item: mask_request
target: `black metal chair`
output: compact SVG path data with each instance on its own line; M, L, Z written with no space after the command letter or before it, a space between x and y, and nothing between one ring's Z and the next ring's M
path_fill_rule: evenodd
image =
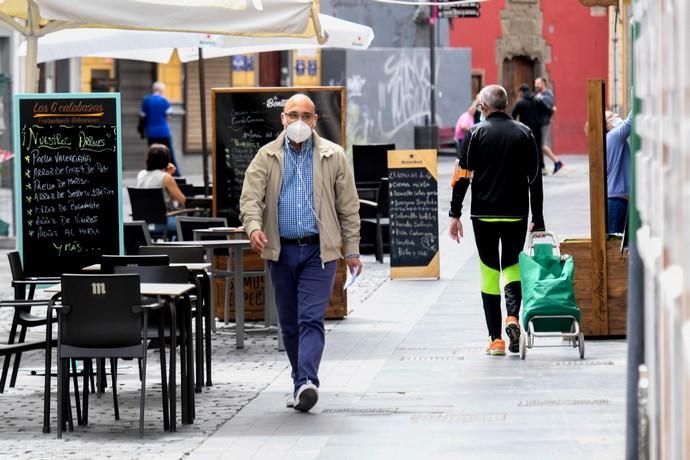
M383 254L388 249L390 220L389 217L389 203L388 182L388 178L381 178L376 196L376 202L372 201L360 199L360 217L363 235L367 231L367 227L374 226L375 236L375 255L378 262L383 263ZM365 246L367 242L363 241L361 246Z
M194 190L194 185L185 183L181 184L178 183L178 186L185 197L192 197L195 195Z
M42 278L25 276L21 259L17 251L8 252L8 258L12 279L12 284L16 301L33 299L36 286L42 284L54 284L59 282L59 278ZM31 303L26 306L19 306L15 308L8 338L8 345L24 342L29 328L46 326L47 316L36 316L31 313ZM10 380L10 387L15 387L22 353L22 347L17 345L14 355L14 363ZM0 378L0 393L4 392L11 359L11 353L4 359L2 374ZM17 334L19 328L19 336Z
M51 302L51 308L58 310L58 332L57 351L58 387L57 436L61 439L63 428L63 411L69 403L69 359L112 358L111 364L118 358L138 358L142 360L139 426L139 433L143 439L146 381L146 369L148 334L148 311L162 307L162 303L141 304L139 275L90 275L62 275L61 288L62 305ZM161 383L163 390L163 409L164 427L168 425L167 384L165 378L165 355L161 349ZM84 424L88 423L88 392L85 387L84 400ZM114 382L113 389L115 417L119 419L116 386ZM50 372L47 359L46 374ZM115 378L116 365L112 365ZM159 326L159 336L163 331Z
M168 255L103 255L101 258L101 273L112 273L115 266L148 266L161 265L165 266L169 265L170 261Z
M211 376L212 368L211 360L212 356L211 347L212 318L210 310L211 306L211 283L207 272L203 270L195 273L200 285L202 302L197 305L193 314L196 319L197 346L196 350L197 362L197 373L196 386L197 392L202 391L200 386L203 381L203 367L202 362L205 356L206 370L206 386L212 386ZM167 255L172 263L205 263L205 250L198 246L166 246L157 245L153 246L141 246L138 251L142 255ZM201 327L203 323L199 318L205 318L205 327ZM204 337L200 342L198 337Z
M180 216L176 218L177 224L177 237L179 241L194 241L194 235L193 231L196 229L204 229L212 227L227 227L227 219L220 217L192 217Z
M197 284L197 293L199 288L194 276L184 266L115 266L115 273L122 274L137 274L142 283L175 283L184 284L188 283ZM191 420L194 411L193 394L193 378L189 368L192 361L191 329L184 328L180 321L176 321L175 337L179 337L180 353L180 373L182 377L183 412L182 416L183 420ZM150 324L163 325L164 333L163 338L159 338L160 343L172 337L171 324L164 317L162 311L151 317ZM182 308L181 313L191 313L191 306L194 298L186 294L181 301L189 305L186 309ZM175 369L176 350L172 346L176 343L171 341L171 349L170 353L171 369ZM177 318L181 316L174 311L176 306L172 305L171 314L175 314ZM197 334L197 348L202 338L200 334ZM190 315L185 315L187 321L191 321ZM196 324L201 325L199 316ZM149 326L152 333L154 332L153 326ZM171 399L171 404L175 403ZM196 310L200 312L201 308Z
M132 222L125 222L123 225L123 233L125 254L130 255L136 255L140 246L148 246L152 244L151 236L146 221L134 221Z
M141 188L127 187L132 211L132 219L136 221L145 221L147 224L156 226L151 232L152 236L166 240L169 239L167 224L167 217L171 216L186 215L203 212L201 208L184 208L171 211L167 210L164 198L163 190L160 188Z
M45 349L45 340L35 341L29 341L21 340L15 343L12 339L14 333L16 333L16 327L10 333L8 344L0 344L0 356L4 356L4 366L3 379L9 367L9 362L12 356L15 356L15 363L18 363L18 358L22 352L30 351L34 350ZM13 300L0 300L0 308L14 308L16 317L18 312L28 311L33 307L45 307L49 305L49 300L28 300L17 299ZM44 318L44 325L46 323Z
M205 262L205 252L203 248L199 246L194 246L191 241L189 246L173 246L155 245L141 246L139 249L139 255L161 255L168 256L170 263L201 263Z
M204 186L200 186L194 185L194 195L206 196L206 190ZM213 190L213 189L212 185L209 185L208 194L212 196Z

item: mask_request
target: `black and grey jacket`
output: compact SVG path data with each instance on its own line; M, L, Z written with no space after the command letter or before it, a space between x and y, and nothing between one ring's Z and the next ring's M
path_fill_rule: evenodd
M475 218L527 218L531 207L534 230L543 230L545 226L543 216L543 188L538 148L531 130L523 124L515 121L504 112L494 112L488 116L486 120L472 127L469 132L465 135L459 156L459 166L472 172L472 193L471 216ZM449 216L460 218L463 200L470 182L470 178L462 178L454 185Z

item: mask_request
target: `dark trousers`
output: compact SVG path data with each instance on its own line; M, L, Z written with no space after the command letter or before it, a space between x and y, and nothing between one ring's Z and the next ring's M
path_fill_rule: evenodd
M502 273L505 282L504 291L508 316L518 317L521 303L521 285L519 271L519 254L523 247L525 242L527 227L527 219L511 222L488 222L473 218L472 220L480 261L482 299L488 331L491 339L501 338L502 320L500 292L500 278Z
M274 288L278 315L285 348L292 368L292 377L295 391L308 381L319 387L318 371L325 344L324 319L335 277L336 262L332 261L322 265L320 257L319 242L303 246L282 244L278 262L269 261L269 268Z
M175 165L176 169L174 176L181 177L181 170L179 165L176 161L173 146L172 137L164 137L160 138L150 137L147 140L149 146L153 144L162 144L167 146L169 150L170 154L170 162Z
M626 225L627 217L628 200L624 198L614 197L612 198L608 198L607 212L608 224L607 233L623 233Z

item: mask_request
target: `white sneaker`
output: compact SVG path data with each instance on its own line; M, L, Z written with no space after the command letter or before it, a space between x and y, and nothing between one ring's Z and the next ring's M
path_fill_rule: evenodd
M286 400L286 408L294 408L295 406L295 398L291 396Z
M318 389L312 382L308 382L305 384L301 385L296 394L295 401L294 409L303 412L307 412L313 408L317 404L318 400Z

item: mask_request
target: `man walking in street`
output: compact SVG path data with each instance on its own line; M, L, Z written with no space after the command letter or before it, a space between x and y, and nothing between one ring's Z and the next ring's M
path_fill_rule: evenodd
M541 127L542 117L540 103L536 100L535 95L527 84L524 83L519 86L519 91L521 98L514 106L511 113L512 118L520 122L530 128L534 137L538 148L542 147L541 132Z
M161 81L155 81L152 86L152 94L148 95L143 99L140 111L140 120L138 128L139 132L142 137L146 137L148 145L157 144L162 144L168 147L170 155L170 161L175 167L175 171L173 175L179 177L181 174L179 165L176 161L174 153L172 135L168 121L168 117L172 110L171 105L167 99L163 94L165 86Z
M554 164L553 174L556 174L564 165L562 161L557 157L553 151L552 130L552 126L551 122L553 115L556 110L554 94L548 87L547 79L543 77L537 77L535 81L536 100L541 103L542 119L541 134L542 152L552 160ZM543 168L543 155L542 158L542 166Z
M463 171L453 187L450 215L449 236L459 242L464 233L460 219L463 200L471 182L472 190L471 216L480 262L482 300L489 337L486 353L490 355L505 355L505 343L502 338L502 319L499 275L503 274L507 315L506 322L506 332L510 340L509 348L510 352L518 352L520 332L518 317L522 297L518 256L524 245L530 206L533 213L529 231L545 231L545 226L542 212L543 200L543 190L539 162L540 153L530 128L515 121L505 112L507 108L507 93L503 87L489 84L480 91L480 109L486 120L473 126L464 138L459 158L459 166Z
M246 170L240 202L240 217L254 250L267 260L274 289L280 325L286 351L291 365L294 388L288 406L306 413L318 402L318 371L325 344L324 319L335 277L337 260L345 256L350 273L357 274L363 269L359 257L360 227L358 198L353 175L342 147L320 137L314 130L317 119L314 103L305 94L296 94L287 100L281 118L284 130L275 140L260 149Z

